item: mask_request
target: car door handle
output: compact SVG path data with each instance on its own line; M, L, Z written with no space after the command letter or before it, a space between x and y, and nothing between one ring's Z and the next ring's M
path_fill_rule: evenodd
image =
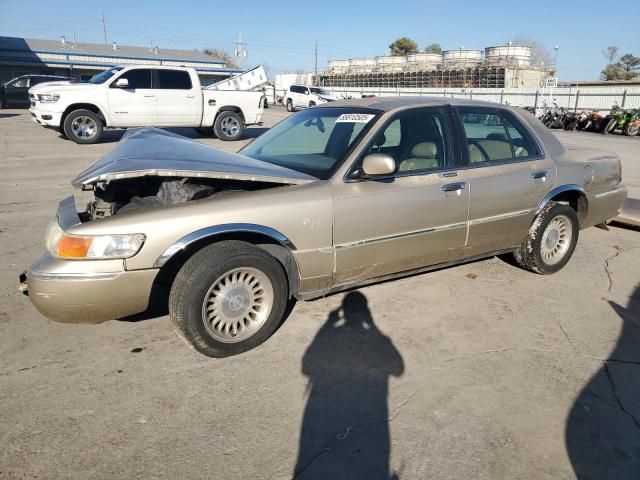
M186 95L185 98L195 98L195 95Z
M535 180L539 180L546 181L546 179L548 175L548 171L538 171L533 173L532 172L531 177Z
M442 187L442 191L445 192L453 192L462 190L466 188L466 183L464 182L454 182L456 183L451 183L443 185Z
M145 94L144 97L147 98L152 98L156 96L152 94L151 94Z

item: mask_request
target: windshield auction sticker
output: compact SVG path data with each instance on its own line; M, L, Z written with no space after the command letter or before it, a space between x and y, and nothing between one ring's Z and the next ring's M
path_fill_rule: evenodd
M372 114L354 113L348 113L346 114L342 114L336 121L336 123L367 123L376 116Z

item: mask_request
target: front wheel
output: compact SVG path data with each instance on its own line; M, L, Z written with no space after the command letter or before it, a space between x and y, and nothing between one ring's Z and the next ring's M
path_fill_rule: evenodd
M617 123L617 119L611 119L606 125L602 133L606 135L614 132Z
M316 103L314 101L310 101L308 105L309 108L316 106Z
M293 112L294 110L293 104L291 100L287 100L286 104L286 108L287 112Z
M571 206L550 201L540 212L532 224L528 236L523 243L514 253L515 260L523 268L541 274L549 274L557 272L567 264L575 249L579 233L579 222L576 212Z
M288 291L287 280L283 269L279 262L265 251L249 243L238 241L223 241L205 247L192 256L181 268L172 286L169 298L169 314L178 335L197 351L209 357L225 357L242 353L261 344L275 332L284 318L287 305Z
M224 141L231 141L238 140L242 135L244 128L244 122L242 118L238 113L230 111L226 111L219 114L214 124L214 132L218 138Z
M630 136L636 136L639 134L640 130L640 123L634 125L634 124L629 123L625 126L624 133L625 135Z
M64 121L63 130L66 137L78 144L93 144L100 140L103 130L103 125L101 119L92 111L84 109L79 109L68 114Z

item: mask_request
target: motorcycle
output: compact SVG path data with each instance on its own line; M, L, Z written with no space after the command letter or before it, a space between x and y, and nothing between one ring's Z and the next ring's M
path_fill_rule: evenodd
M625 119L625 124L623 130L624 135L631 136L636 136L640 134L640 109L633 110L628 110Z
M614 132L617 128L624 129L626 113L627 112L616 104L614 104L609 114L605 117L604 122L605 127L602 131L603 134L606 135Z

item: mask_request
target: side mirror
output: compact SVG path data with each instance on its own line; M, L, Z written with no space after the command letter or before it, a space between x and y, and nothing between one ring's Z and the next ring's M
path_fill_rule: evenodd
M391 156L385 154L375 153L366 156L363 161L362 167L363 173L367 176L381 176L393 174L396 168L395 161Z
M310 95L310 91L307 89L306 88L305 93L306 95Z
M114 85L116 88L128 88L129 84L128 79L124 78L118 78Z

